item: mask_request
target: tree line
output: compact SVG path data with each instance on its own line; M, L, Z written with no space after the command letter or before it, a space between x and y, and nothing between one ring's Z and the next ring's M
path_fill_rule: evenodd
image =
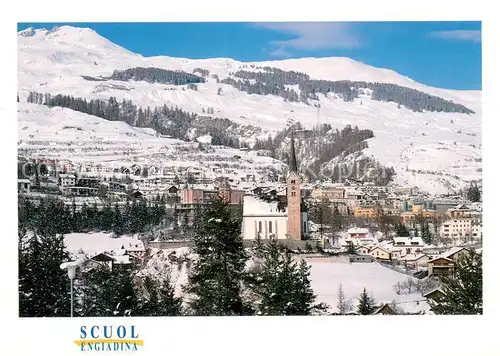
M372 99L377 101L392 102L416 112L430 111L435 112L445 112L473 114L474 111L460 104L413 89L390 83L341 80L337 81L321 80L312 80L304 73L292 71L287 72L276 68L264 67L258 72L240 70L234 73L230 73L234 78L228 77L219 82L230 85L249 94L266 95L274 95L282 97L287 101L310 103L309 100L318 100L318 94L326 95L330 93L334 94L349 102L357 98L362 94L369 94ZM286 87L292 85L299 85L300 95L293 89Z
M159 197L153 201L138 200L128 201L124 207L120 207L116 204L106 204L99 210L96 205L89 206L84 204L79 212L74 201L70 206L60 200L51 198L42 198L37 204L26 198L20 197L18 204L18 227L30 230L35 230L42 235L64 234L74 232L105 231L112 231L118 235L125 234L143 233L149 231L152 227L160 225L166 222L173 223L167 213L164 202Z
M122 121L132 126L139 127L152 128L160 134L183 140L188 140L188 133L193 127L201 132L205 132L215 137L213 144L222 145L235 148L240 148L239 138L226 130L230 127L237 127L228 119L200 117L195 113L190 113L179 108L165 105L152 108L148 106L144 109L133 104L131 100L124 100L119 103L115 97L110 97L107 101L95 99L88 100L60 94L53 96L47 93L43 94L35 92L29 92L27 102L54 107L54 106L67 108L112 121Z
M168 70L160 68L150 67L135 67L124 70L116 70L108 77L97 78L88 76L82 76L85 80L96 81L116 80L121 81L144 81L152 84L157 83L171 85L181 85L201 83L206 82L205 78L179 70Z

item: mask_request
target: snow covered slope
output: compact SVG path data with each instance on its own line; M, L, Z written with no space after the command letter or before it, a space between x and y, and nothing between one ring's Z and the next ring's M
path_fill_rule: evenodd
M105 166L116 168L123 166L129 167L133 164L162 168L182 169L188 167L202 167L208 172L214 168L224 166L228 168L226 172L234 171L235 177L247 174L254 174L258 177L267 175L271 170L282 171L286 168L285 164L272 158L230 148L216 147L200 149L199 143L159 137L153 129L132 127L121 121L110 121L68 109L59 107L49 108L42 105L27 103L18 103L18 125L19 129L18 150L20 155L36 157L70 159L75 163L83 165L100 163Z
M60 93L88 99L96 98L107 100L110 96L131 101L140 106L174 105L186 111L202 114L207 108L214 108L214 117L222 117L243 125L253 125L273 133L283 128L290 117L309 127L322 121L340 129L347 124L373 130L375 137L369 140L369 148L364 150L364 155L375 156L382 164L396 167L396 182L419 186L435 194L463 187L469 180L481 178L481 91L456 91L429 87L389 70L372 67L347 58L306 58L252 63L223 58L196 60L160 56L146 57L133 53L108 41L92 30L63 26L54 30L26 30L18 33L19 53L19 93L21 102L25 101L29 91L56 94ZM346 102L331 95L318 97L321 109L300 102L285 102L281 97L270 95L250 95L229 85L220 83L209 75L206 83L198 84L197 92L180 86L136 82L110 81L102 82L85 80L81 76L110 76L114 70L135 67L155 67L192 73L195 68L205 69L223 79L239 69L252 71L259 66L267 66L306 73L313 79L338 80L356 80L391 83L412 88L462 104L475 111L473 115L431 112L417 113L404 108L399 109L395 103L375 101L368 97L360 97L351 102ZM149 133L130 128L137 135L136 140ZM78 113L61 111L60 114L78 117ZM107 135L106 131L99 131L102 125L95 128L97 134ZM221 87L222 95L217 94Z

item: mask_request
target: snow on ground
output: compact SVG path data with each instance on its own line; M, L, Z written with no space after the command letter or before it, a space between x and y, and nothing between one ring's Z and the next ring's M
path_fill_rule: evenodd
M97 233L72 233L64 235L64 242L68 251L72 254L77 254L81 249L86 254L90 256L103 252L118 252L123 245L124 248L140 246L144 245L135 235L133 236L124 235L114 239L112 233L107 233L99 232Z
M405 281L410 276L396 272L377 263L357 263L321 261L309 261L311 268L311 274L310 276L312 288L317 295L317 301L327 303L330 307L332 311L337 311L337 302L339 287L341 282L345 296L353 302L353 307L357 306L357 299L365 287L375 300L378 306L382 303L391 303L392 300L396 300L397 306L408 312L413 312L421 310L428 312L429 306L420 293L415 293L407 295L397 295L393 288L396 283Z
M357 304L357 299L365 286L378 305L396 300L398 306L408 312L429 311L429 306L419 292L408 295L397 295L393 289L394 284L407 280L408 276L384 267L377 263L349 263L337 258L322 258L315 260L306 260L311 267L311 285L317 297L317 302L324 302L328 304L332 312L337 310L337 299L340 282L347 298L352 300L354 308ZM177 296L184 295L183 286L187 285L188 269L196 257L188 247L168 249L151 249L149 258L145 266L140 269L139 276L150 276L160 278L165 275L169 275ZM122 246L126 247L143 244L134 236L122 236L118 238L112 238L112 233L72 233L65 235L64 241L70 253L77 254L81 249L86 254L90 256L106 251L111 252L120 251Z
M21 101L25 101L29 91L69 94L73 96L107 100L110 96L131 101L141 106L172 105L188 111L203 114L204 109L213 108L215 117L226 117L239 124L256 126L266 131L275 132L283 128L290 117L309 127L320 122L326 122L339 129L347 125L373 130L375 138L369 140L369 148L363 152L378 159L382 164L395 166L398 182L425 187L433 192L446 193L451 186L463 187L465 181L481 178L481 164L477 159L481 157L481 91L457 91L427 87L393 71L374 67L346 58L306 58L264 62L246 63L224 58L197 60L167 57L142 57L113 44L93 31L64 26L55 31L28 31L18 36L19 48L19 93ZM178 86L133 82L111 81L107 82L87 81L80 75L109 76L114 70L140 66L146 67L153 66L173 70L191 72L196 68L203 68L223 79L236 70L259 70L251 66L267 66L304 72L317 79L339 80L343 79L393 83L421 90L465 105L477 113L472 115L430 112L416 113L404 108L398 109L395 103L378 102L365 97L347 103L330 95L318 97L321 109L301 103L287 102L276 96L249 95L225 84L218 83L211 77L195 91ZM109 137L120 131L116 123L105 125L89 125L90 133L70 133L86 137ZM129 127L126 132L118 134L139 140L152 133ZM26 125L26 134L38 136L40 129L29 124L30 117L27 113L20 133ZM73 115L79 123L81 115L62 111L52 111L64 121L70 121ZM71 134L60 128L50 133L55 141L61 135ZM23 111L32 109L21 105ZM218 95L218 88L222 88L222 94ZM43 125L56 125L51 121Z
M58 107L51 108L41 105L26 103L18 103L18 123L19 131L18 150L19 154L35 157L70 159L76 165L94 165L98 163L108 167L117 168L134 164L153 166L160 169L165 168L177 169L190 167L205 168L205 172L211 172L212 168L224 166L228 170L233 170L235 177L247 174L267 175L270 169L281 170L285 169L285 164L266 156L259 156L233 148L217 147L206 151L200 150L197 142L189 142L168 138L159 137L154 130L150 129L132 127L121 121L108 121L98 117Z
M188 265L187 260L191 261L195 258L188 247L180 247L182 248L164 249L151 249L150 253L151 257L148 261L145 267L140 270L138 274L140 276L150 276L156 278L161 278L168 275L171 283L174 287L175 293L178 297L184 295L183 286L187 285L188 271Z

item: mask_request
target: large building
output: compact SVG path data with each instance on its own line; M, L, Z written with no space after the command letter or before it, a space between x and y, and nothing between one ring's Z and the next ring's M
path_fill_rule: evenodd
M278 199L274 200L266 200L260 197L253 195L245 195L243 203L243 211L242 234L244 239L255 239L259 237L263 239L280 239L301 240L309 234L308 220L307 211L301 193L301 179L298 172L294 142L294 136L292 131L290 172L286 180L287 185L286 190L286 205L282 204Z

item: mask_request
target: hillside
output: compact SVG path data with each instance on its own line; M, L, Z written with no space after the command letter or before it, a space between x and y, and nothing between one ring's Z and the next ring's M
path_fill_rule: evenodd
M84 115L110 123L93 126L85 137L80 131L78 140L100 137L116 140L111 133L122 127L124 137L140 150L145 150L146 142L158 140L155 131L164 134L178 133L178 140L162 141L168 145L177 144L200 137L211 141L216 134L221 144L254 145L257 139L266 140L270 135L274 138L292 121L301 123L302 127L309 130L323 123L331 125L330 135L348 125L373 132L373 137L367 139L354 158L349 151L339 156L327 157L333 165L366 158L395 170L395 183L418 186L432 193L442 193L462 188L470 180L481 179L481 93L477 91L457 91L428 87L389 70L372 67L346 58L310 58L254 63L245 63L223 58L196 60L166 57L143 57L114 44L91 30L63 26L54 30L26 30L18 33L19 53L19 68L20 130L24 146L42 131L46 140L75 139L75 132L56 125L59 116L68 121L78 120ZM117 121L108 121L71 110L26 103L31 91L53 96L60 94L108 102L112 96L118 103L129 101L138 108L176 107L197 119L187 122L181 117L182 131L168 116L141 122L134 116L125 127ZM298 160L304 162L321 154L317 146L304 137ZM55 119L47 120L37 112L50 114ZM209 129L215 117L219 130ZM284 153L277 152L276 157L284 160ZM98 152L99 141L94 142ZM76 126L74 122L64 126ZM278 149L284 150L284 142Z

